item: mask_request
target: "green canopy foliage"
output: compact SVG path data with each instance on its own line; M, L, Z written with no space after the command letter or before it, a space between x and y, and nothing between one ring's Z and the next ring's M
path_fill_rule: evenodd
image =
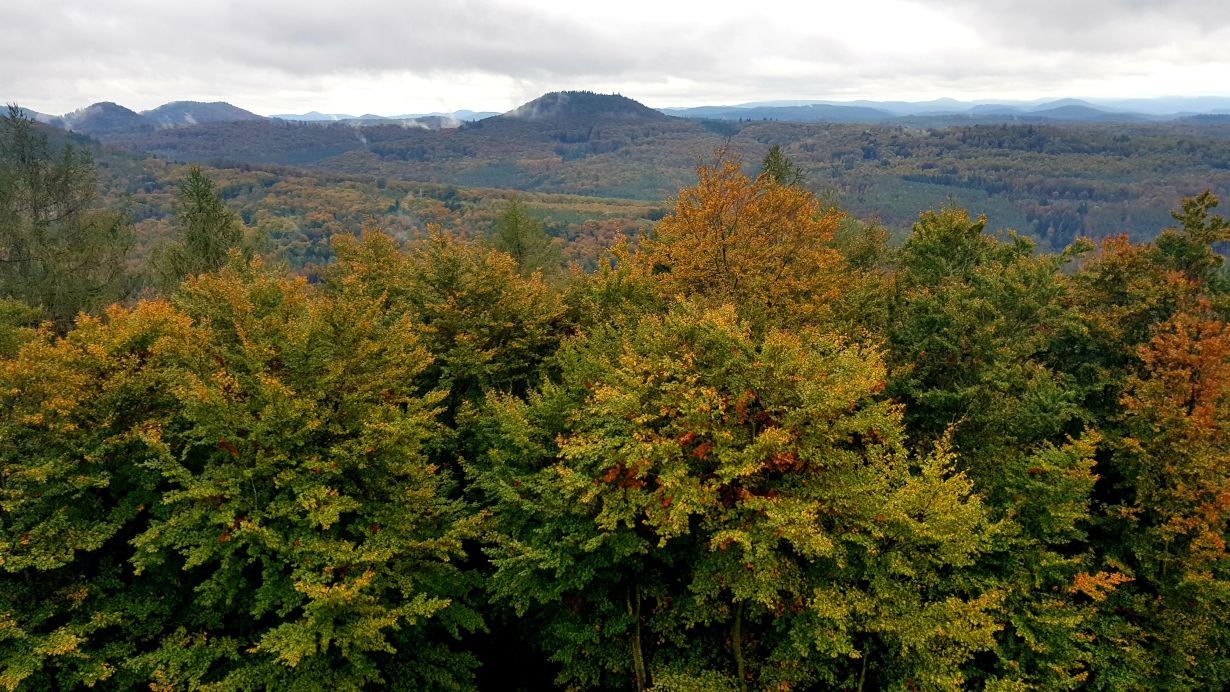
M923 212L902 244L890 247L884 230L829 209L789 176L793 166L776 148L753 179L729 156L703 167L647 239L617 243L593 272L561 272L554 242L514 197L490 239L477 228L389 236L372 226L331 236L333 263L304 277L238 251L245 228L201 170L189 170L181 188L178 234L155 267L166 281L120 305L127 226L95 205L92 164L78 149L53 150L35 124L9 113L0 189L0 689L483 689L739 690L762 689L1220 689L1230 684L1230 556L1230 287L1219 251L1230 235L1211 192L1184 200L1154 242L1082 241L1055 255L956 207Z
M949 473L950 456L941 449L914 465L903 450L899 410L877 397L885 374L877 354L817 332L772 332L759 339L728 310L708 311L683 302L661 318L646 318L626 332L597 334L571 342L561 353L561 377L524 402L494 394L475 418L490 449L471 469L498 519L492 585L496 596L545 619L546 646L563 666L560 683L618 687L620 678L646 688L660 673L678 682L681 674L724 677L732 686L854 685L860 676L875 687L917 679L959 685L961 663L991 643L997 594L944 578L948 570L973 563L993 531L966 478Z

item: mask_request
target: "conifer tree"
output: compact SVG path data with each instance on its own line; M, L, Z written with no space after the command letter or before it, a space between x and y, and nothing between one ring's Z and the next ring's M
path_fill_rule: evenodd
M177 237L153 261L157 282L166 291L172 290L186 277L217 270L225 264L228 252L239 246L243 238L243 229L235 214L227 209L212 180L208 178L199 166L192 166L179 187L179 210L177 214Z
M80 312L96 311L123 296L127 289L125 261L132 244L131 224L121 214L96 209L97 187L93 161L87 152L67 143L57 150L50 145L47 135L15 105L10 105L6 116L0 117L0 297L15 299L40 309L42 317L53 322L62 333Z
M508 201L496 225L492 243L496 249L511 256L522 275L528 276L536 272L546 275L551 275L559 271L560 263L559 251L551 237L543 229L542 223L531 216L525 206L515 194Z
M776 184L793 187L802 187L806 179L804 174L799 166L791 161L783 152L780 145L774 144L767 153L762 162L760 174L768 177Z

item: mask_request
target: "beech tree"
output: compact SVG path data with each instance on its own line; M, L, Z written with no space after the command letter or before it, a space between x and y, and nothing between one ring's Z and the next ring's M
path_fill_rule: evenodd
M154 457L141 436L149 423L162 417L174 406L166 373L146 366L158 342L181 338L191 321L164 302L144 303L133 310L110 308L105 319L83 317L63 339L44 329L25 343L14 357L0 360L0 689L51 689L106 685L132 689L149 679L129 667L132 657L158 647L161 636L174 629L184 597L178 575L153 572L134 580L129 542L147 527L152 517L165 516L160 494L166 487L147 465Z
M1039 685L1048 689L1072 689L1089 681L1097 604L1081 587L1099 574L1106 593L1128 578L1087 549L1081 549L1095 523L1093 497L1098 477L1095 459L1102 441L1093 417L1084 407L1086 392L1080 378L1069 372L1061 343L1082 331L1081 318L1069 303L1070 284L1060 269L1087 246L1081 244L1062 255L1036 255L1032 243L1011 233L999 238L985 232L985 218L974 219L961 209L923 213L897 255L888 304L887 333L891 368L887 391L905 406L907 428L917 446L949 438L957 452L957 467L967 472L1003 529L978 569L1006 599L1004 630L997 639L996 659L977 674L997 684Z
M354 293L382 301L389 319L405 314L413 315L423 345L433 357L423 372L424 387L447 391L446 406L453 413L464 400L480 399L485 388L524 392L534 380L538 366L557 346L563 329L561 299L538 275L522 276L510 255L436 231L408 252L401 252L392 238L372 229L359 240L341 235L333 240L338 262L326 275L329 291L343 295Z
M782 326L813 323L832 314L832 303L841 295L840 258L828 245L842 215L834 210L823 210L813 195L802 189L781 184L768 174L752 179L742 173L738 161L728 157L698 168L698 184L680 191L674 211L659 222L653 238L645 243L646 261L656 270L664 296L684 295L735 305L745 319Z
M499 535L492 553L494 593L531 617L542 618L546 648L563 668L560 683L589 687L726 685L738 687L893 685L909 680L951 685L962 681L961 666L973 652L990 647L997 596L940 575L971 562L985 547L990 528L966 478L950 474L951 458L941 451L914 466L902 449L899 412L876 396L885 375L876 353L818 333L772 331L759 339L728 308L711 311L684 303L662 318L646 317L627 330L572 341L560 355L562 377L524 402L493 395L474 424L483 430L489 452L472 464L472 475L494 508Z
M409 689L467 687L475 659L448 643L483 623L465 599L471 582L456 566L465 539L476 535L476 519L448 494L450 479L424 452L442 430L436 420L443 393L420 394L419 376L431 361L409 316L384 320L381 302L359 295L325 296L301 279L280 278L256 265L241 264L190 280L179 290L176 305L155 302L109 312L106 322L88 319L65 340L46 335L27 344L3 369L4 419L0 557L3 684L66 687L112 681L118 686L359 689L376 682Z

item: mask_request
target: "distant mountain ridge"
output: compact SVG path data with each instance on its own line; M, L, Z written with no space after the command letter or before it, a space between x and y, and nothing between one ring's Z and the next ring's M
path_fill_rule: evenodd
M726 120L774 120L804 122L837 122L841 123L864 122L879 122L898 116L886 110L862 106L826 104L807 104L803 105L762 106L736 108L716 107L702 107L683 109L663 109L665 113L681 117Z
M1230 97L1169 97L1156 99L1043 99L1031 101L964 101L948 98L917 102L856 100L852 101L815 100L750 102L731 106L706 106L686 108L663 108L661 112L686 118L724 120L778 120L788 122L878 123L893 121L931 125L1014 122L1031 123L1062 122L1129 123L1175 121L1194 116L1221 114L1230 111Z
M334 122L357 121L365 123L370 122L420 120L431 118L444 119L460 122L468 122L494 116L500 114L493 111L474 111L465 109L449 112L438 112L385 116L373 114L367 114L356 116L340 113L323 113L316 111L300 114L276 114L268 117L293 122Z
M1230 111L1230 97L1168 97L1148 99L1060 99L963 101L946 97L927 101L817 100L776 100L727 105L653 109L625 96L584 91L549 92L505 113L467 110L386 116L368 113L360 116L312 111L306 113L263 116L225 102L175 101L139 113L113 102L100 102L61 116L25 110L36 121L85 135L107 137L115 134L170 127L193 127L220 123L273 120L318 124L341 122L355 126L396 125L429 129L445 129L474 123L508 121L580 124L594 122L648 122L671 117L715 121L776 120L786 122L898 124L922 126L1017 123L1132 123L1187 121L1199 122L1222 121Z
M462 124L446 116L421 116L410 121L384 118L300 121L271 118L170 127L147 127L107 133L100 137L104 144L158 156L174 161L222 161L312 166L327 160L339 170L366 170L373 164L392 168L434 162L446 168L464 160L502 158L537 161L542 166L606 154L666 135L684 139L702 135L708 130L702 123L666 115L622 95L587 92L551 92L504 113ZM477 175L482 185L517 186L520 175L514 167Z
M193 125L217 122L229 122L265 119L259 115L225 102L176 101L168 103L151 110L144 111L140 114L162 126L174 126Z
M34 120L69 131L92 136L103 136L169 127L193 126L213 123L264 120L264 117L224 102L175 101L141 113L112 102L99 102L60 116L50 115L24 109Z
M659 111L648 107L630 98L616 94L602 94L586 91L561 91L548 93L490 120L509 119L554 122L568 121L577 122L596 119L623 120L661 121L671 117Z
M625 96L584 91L550 92L506 112L464 122L458 116L476 117L485 114L462 110L440 115L398 116L326 114L315 111L288 119L261 116L224 102L177 101L140 113L111 102L98 103L63 116L33 115L42 122L124 148L152 153L174 160L228 160L301 165L359 151L387 161L456 160L483 151L522 149L520 158L551 166L543 151L565 162L629 147L640 138L674 132L686 138L701 130L727 137L741 127L736 121L889 125L928 128L977 125L1086 123L1143 125L1153 122L1224 123L1225 117L1210 112L1162 116L1115 108L1103 102L1076 99L994 102L966 102L948 98L918 102L896 101L783 101L657 110ZM1166 102L1171 105L1199 105L1208 109L1230 101L1205 97L1195 100ZM430 131L458 130L456 138L430 138Z

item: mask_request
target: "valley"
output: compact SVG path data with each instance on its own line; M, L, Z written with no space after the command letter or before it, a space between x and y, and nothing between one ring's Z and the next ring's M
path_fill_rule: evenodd
M659 207L694 176L695 167L723 148L753 163L778 144L806 175L808 188L862 219L879 221L899 236L915 219L919 210L953 204L987 215L993 228L1012 228L1057 251L1080 236L1100 239L1122 234L1146 240L1167 224L1175 200L1209 189L1222 196L1230 194L1230 125L1215 115L1159 121L1131 118L1119 123L1107 112L1093 122L1073 120L996 121L994 114L947 116L930 114L878 117L867 123L718 118L723 112L702 111L703 119L668 116L624 97L575 92L548 94L506 114L465 122L424 115L427 120L304 122L248 117L210 121L206 114L234 113L218 107L163 109L162 114L179 122L195 112L198 124L159 128L104 107L80 129L108 148L172 162L206 163L220 169L251 165L291 167L326 177L338 175L358 181L398 181L457 187L623 199ZM772 106L784 116L804 107ZM1086 106L1065 105L1042 109L1047 113Z

